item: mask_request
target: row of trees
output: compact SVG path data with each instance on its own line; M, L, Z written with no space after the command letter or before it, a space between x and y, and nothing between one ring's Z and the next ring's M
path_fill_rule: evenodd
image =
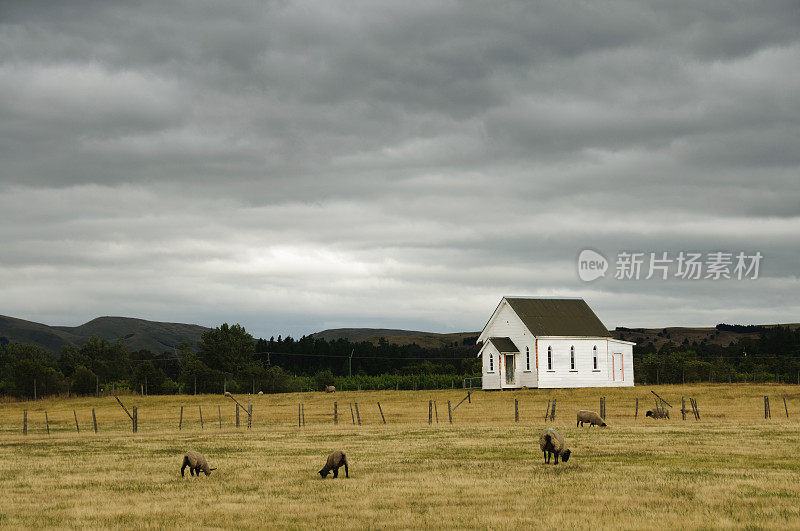
M156 354L146 350L128 352L122 342L92 337L83 346L65 345L57 357L38 345L5 343L0 348L0 394L29 397L57 394L94 394L101 388L112 386L151 394L245 392L283 392L323 388L328 385L353 388L362 385L366 388L424 388L449 386L463 374L474 376L480 372L480 363L475 357L475 346L457 345L439 349L425 349L415 345L399 347L383 340L376 345L338 340L329 342L306 335L297 341L290 337L266 340L253 338L242 326L224 324L204 333L196 351L187 343L182 343L176 350Z
M382 340L377 343L354 343L344 339L329 341L312 337L255 339L240 325L223 325L204 333L196 351L186 342L173 351L156 354L147 350L128 352L121 340L113 342L93 336L82 346L66 345L57 357L37 345L2 342L0 349L0 394L31 397L65 393L94 394L101 387L128 388L148 394L246 392L282 392L323 388L329 384L340 388L413 389L449 387L465 376L479 376L481 369L474 340L429 350L415 344L400 346ZM800 381L800 330L787 327L761 328L759 338L744 338L725 347L706 343L678 345L668 341L658 350L650 343L634 347L635 381L643 383L676 383L696 381ZM752 328L721 324L729 330L735 327L752 334Z
M800 382L800 329L792 329L787 326L771 327L759 327L761 335L757 338L743 338L726 346L711 344L705 342L679 345L669 341L657 349L650 343L634 347L634 370L637 383L676 383L702 381L769 381ZM750 333L754 331L752 326L730 325L718 325L717 329Z

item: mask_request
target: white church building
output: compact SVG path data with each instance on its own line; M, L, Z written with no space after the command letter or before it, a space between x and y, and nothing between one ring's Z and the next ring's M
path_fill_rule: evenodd
M478 344L482 343L479 355L482 359L482 389L487 390L533 388L619 387L634 385L632 342L613 339L608 330L582 298L541 298L503 297L478 338Z

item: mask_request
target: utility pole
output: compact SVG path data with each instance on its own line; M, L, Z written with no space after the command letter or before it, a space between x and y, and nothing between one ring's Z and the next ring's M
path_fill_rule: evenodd
M352 357L354 353L354 349L352 350L348 360L349 377L351 378L352 376L351 363Z

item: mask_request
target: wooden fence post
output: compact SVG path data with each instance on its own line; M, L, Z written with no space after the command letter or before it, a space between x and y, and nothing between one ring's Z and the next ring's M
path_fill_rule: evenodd
M220 430L222 429L222 425L221 410L221 405L218 405L219 426Z
M355 402L355 409L357 421L359 426L361 425L361 421L360 417L359 410L357 402Z
M338 425L338 402L335 401L334 404L334 424L337 425Z
M75 422L76 427L76 431L79 433L80 432L77 417L76 410L73 410Z
M138 407L136 406L132 406L132 430L135 434L136 433L138 428L137 424L138 422Z
M519 422L519 416L518 403L518 399L516 398L515 397L514 402L515 418L515 422Z
M92 415L94 431L97 435L98 431L97 421L96 419L95 410L93 407L92 411Z
M248 429L251 429L252 427L253 407L253 405L251 404L249 405L248 420Z
M355 417L354 415L352 403L349 403L350 408L351 412L352 424L355 425Z
M201 426L201 430L204 429L204 425L202 413L202 406L198 404L199 412Z
M182 421L184 406L181 406L180 409L179 428L180 431L182 428Z
M548 402L545 416L544 417L545 422L546 422L549 416L550 410L550 399L548 399Z
M451 425L452 423L452 414L451 403L449 399L448 401L448 409L449 421Z
M550 420L553 421L555 420L556 410L556 398L554 398L552 402L552 405L550 413Z
M48 436L50 435L49 424L49 420L46 408L44 411L46 423L46 428Z
M681 401L682 406L681 409L682 416L682 420L686 421L686 414L685 401L685 397L682 396Z
M27 410L26 408L23 412L23 435L27 435Z
M240 426L240 416L239 409L240 407L237 402L236 406L235 415L235 422L236 428L239 428Z
M783 397L784 406L785 406L786 417L789 418L788 412L788 408L785 395Z
M384 424L386 424L385 416L384 415L379 401L378 403L378 407L381 414L382 419Z
M305 421L304 408L304 404L301 404L301 411L302 421L302 425L305 426Z
M438 418L438 410L437 403L435 400L433 403L434 407L435 419L437 424L439 423Z
M432 424L433 416L433 401L431 400L429 400L429 411L428 420L430 426Z
M638 417L638 396L635 400L635 421Z
M771 414L769 401L769 397L765 395L764 397L765 405L765 419L770 418L771 420Z

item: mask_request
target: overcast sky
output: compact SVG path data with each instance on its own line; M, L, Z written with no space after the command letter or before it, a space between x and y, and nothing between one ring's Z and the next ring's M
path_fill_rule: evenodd
M256 336L299 335L333 327L390 327L442 332L481 329L503 295L583 296L608 327L800 322L800 2L744 1L360 2L160 1L150 2L0 2L0 313L53 325L76 325L103 314L208 325L239 322ZM613 275L619 251L677 254L681 251L762 253L758 278L722 279L617 280ZM610 262L606 277L588 283L579 279L576 258L585 247L601 252Z

